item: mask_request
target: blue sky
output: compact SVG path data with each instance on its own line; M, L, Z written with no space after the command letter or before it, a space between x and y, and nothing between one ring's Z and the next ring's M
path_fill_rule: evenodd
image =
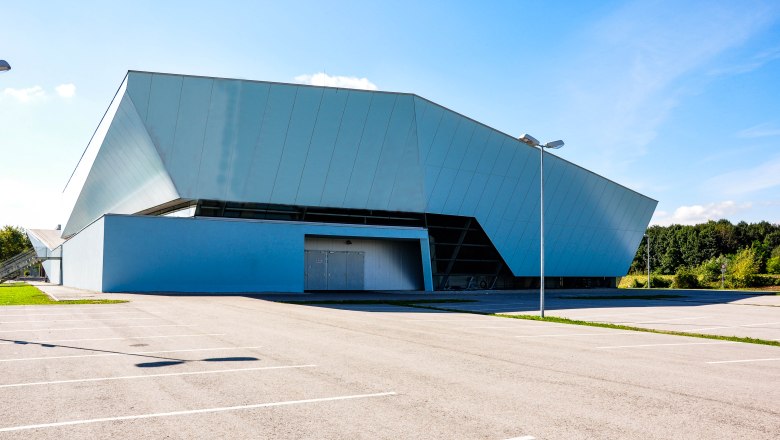
M776 1L524 1L466 2L449 1L321 2L77 1L5 1L0 4L0 58L12 64L12 71L0 74L0 223L47 229L65 221L59 215L60 193L128 69L289 82L316 80L418 94L514 136L527 132L544 141L563 138L567 145L555 154L660 201L652 223L695 223L713 219L780 222L780 4Z

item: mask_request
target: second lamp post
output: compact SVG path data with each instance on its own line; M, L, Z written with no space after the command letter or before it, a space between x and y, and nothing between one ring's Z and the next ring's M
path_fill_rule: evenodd
M560 140L553 141L543 145L535 138L528 134L524 134L518 139L531 147L538 147L540 150L540 317L544 317L544 260L545 256L544 243L544 157L544 152L545 148L554 149L558 149L564 146L564 142Z

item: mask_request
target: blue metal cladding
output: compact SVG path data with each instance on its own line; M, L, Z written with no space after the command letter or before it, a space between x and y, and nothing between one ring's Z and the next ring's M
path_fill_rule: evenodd
M539 151L511 137L415 95L139 72L129 72L122 102L91 173L96 174L82 192L84 209L75 210L68 231L81 228L104 213L132 213L179 198L432 213L475 217L516 276L531 276L539 274ZM626 273L657 202L546 152L545 165L546 274L550 276L620 276ZM133 138L138 156L113 159ZM116 174L126 176L121 183L99 178ZM158 185L157 191L149 191L149 181ZM146 188L139 197L138 185Z

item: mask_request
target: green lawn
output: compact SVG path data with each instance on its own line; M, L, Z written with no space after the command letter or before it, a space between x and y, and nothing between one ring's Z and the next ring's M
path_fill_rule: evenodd
M55 301L35 287L24 283L4 283L0 285L0 306L17 305L51 305L74 304L108 304L123 303L128 302L125 300L107 300L103 299L95 300L69 300Z

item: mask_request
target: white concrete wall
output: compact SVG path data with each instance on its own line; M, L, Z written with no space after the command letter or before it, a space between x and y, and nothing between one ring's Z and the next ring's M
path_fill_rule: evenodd
M63 271L63 277L62 281L64 285L94 291L103 291L104 243L104 218L100 218L88 226L62 245Z
M61 260L44 260L42 264L50 283L54 283L57 284L61 283ZM53 250L48 252L48 256L53 257L60 257L62 252L62 247L58 247Z

